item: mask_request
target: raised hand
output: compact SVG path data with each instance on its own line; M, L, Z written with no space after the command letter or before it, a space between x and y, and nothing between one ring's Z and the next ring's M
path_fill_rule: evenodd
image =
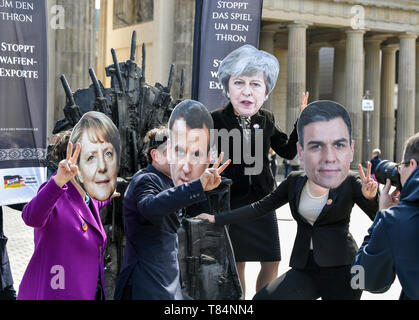
M121 196L121 194L115 190L111 197L111 199L116 198Z
M379 210L383 210L394 206L400 203L400 192L397 188L390 194L389 193L391 187L391 183L390 179L386 179L386 183L380 195L379 204Z
M59 187L63 187L66 183L76 176L78 172L77 160L79 156L81 148L80 143L77 143L75 152L72 156L73 145L70 141L67 146L67 152L66 159L59 162L57 173L54 177L54 180Z
M211 223L215 223L215 220L214 215L211 215L206 213L202 213L202 214L197 215L199 216L194 217L194 219L205 220L209 221Z
M200 179L202 186L204 191L209 191L216 188L221 182L221 177L220 175L231 162L231 158L227 161L220 167L219 166L221 162L224 155L224 154L222 151L218 159L211 168L207 168L201 176Z
M308 103L309 93L308 91L304 93L302 93L302 97L300 107L299 106L300 114L307 105Z
M371 177L371 164L372 163L368 162L367 172L365 176L364 171L362 166L360 163L358 166L362 182L362 192L363 196L367 199L371 199L375 198L377 193L378 187L378 183L372 178Z

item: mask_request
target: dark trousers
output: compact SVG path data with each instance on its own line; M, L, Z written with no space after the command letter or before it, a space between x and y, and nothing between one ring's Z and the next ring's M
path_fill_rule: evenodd
M331 267L321 267L316 264L313 257L312 251L310 251L308 262L304 269L297 269L293 268L273 281L256 293L253 300L314 300L320 298L323 300L360 300L362 292L361 290L353 290L350 285L351 280L350 265Z

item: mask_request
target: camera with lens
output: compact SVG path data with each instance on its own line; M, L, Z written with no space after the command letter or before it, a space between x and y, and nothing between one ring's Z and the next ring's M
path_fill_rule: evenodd
M375 170L375 176L378 182L382 184L386 184L386 179L390 179L391 183L391 185L395 187L399 190L403 189L402 188L401 184L400 175L396 166L396 163L392 162L388 160L382 160L377 166Z

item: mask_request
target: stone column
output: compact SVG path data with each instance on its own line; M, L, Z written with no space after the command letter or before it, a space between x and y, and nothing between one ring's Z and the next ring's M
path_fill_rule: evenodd
M347 38L346 43L345 75L346 90L345 95L345 105L350 115L352 122L352 138L355 142L354 150L355 149L353 161L351 165L352 168L356 168L358 164L362 162L362 144L363 140L362 129L362 119L361 102L363 94L363 77L364 73L363 52L363 40L364 30L351 30L346 31Z
M287 49L279 48L276 49L277 55L280 65L280 70L276 87L274 91L274 101L277 102L274 106L274 112L276 123L278 123L281 129L288 134L292 133L287 131L286 132L287 104L287 67L288 53Z
M415 54L416 44L416 35L408 34L400 36L399 66L398 75L398 105L397 120L396 143L396 160L401 161L403 150L403 146L406 139L415 133L415 62L416 58Z
M273 54L274 52L274 43L275 31L265 30L261 30L260 34L259 49L267 52Z
M181 70L185 69L185 80L183 98L191 98L192 73L193 61L193 47L194 27L195 5L195 1L191 0L176 0L175 5L175 12L174 14L176 18L174 24L175 32L174 30L173 51L173 62L175 65L175 70L172 89L171 91L174 98L177 98L179 94L181 74Z
M315 101L319 99L319 54L320 46L309 46L307 52L307 69L306 76L307 90L309 93L309 102Z
M395 55L398 45L391 45L382 47L382 59L381 80L380 101L381 105L380 110L380 148L382 152L381 158L394 161L394 149L395 129L394 125L395 121L395 91L396 69L396 60Z
M289 31L288 42L288 60L287 93L287 132L291 132L293 130L294 124L299 114L299 108L302 93L306 91L306 33L307 25L303 24L291 24L287 26Z
M374 102L374 111L370 113L369 135L370 139L369 149L367 143L364 143L363 155L364 154L363 160L365 161L370 159L372 150L380 147L380 89L381 67L380 45L383 40L365 40L365 81L364 92L369 91L370 97ZM363 111L364 127L364 142L366 142L367 133L366 128L367 115Z
M263 30L260 32L260 36L259 49L263 50L273 55L274 55L274 41L275 31L267 31ZM268 100L264 102L263 107L269 110L273 111L274 107L272 104L273 104L272 91L271 93Z
M96 14L94 1L77 0L71 1L61 0L57 0L57 5L63 6L65 13L65 29L56 29L55 34L56 39L54 43L50 43L50 46L55 46L55 76L48 81L55 81L60 84L55 87L55 121L64 117L63 111L66 101L65 93L59 81L59 76L64 73L73 92L80 88L87 88L91 83L88 71L89 67L95 66L96 48Z
M334 44L334 54L333 77L333 100L344 105L345 101L345 62L346 50L345 41L341 41Z

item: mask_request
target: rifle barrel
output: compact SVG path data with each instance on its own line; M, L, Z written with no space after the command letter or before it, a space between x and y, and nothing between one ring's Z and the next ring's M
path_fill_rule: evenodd
M67 80L64 74L60 76L60 79L62 83L62 85L66 94L66 96L71 105L75 105L74 96L73 98L72 92L69 85Z
M168 84L167 86L168 92L170 92L172 84L174 69L174 64L171 64L171 66L169 74Z
M92 82L94 86L96 94L96 97L101 98L103 98L103 94L100 87L98 80L93 69L91 68L89 68L89 74L92 80Z
M144 80L145 74L145 66L146 52L145 43L143 43L142 46L142 68L141 66L142 70L142 77Z
M136 45L136 31L134 30L132 34L131 49L130 56L130 60L135 61Z
M126 91L124 89L122 77L120 67L119 69L119 64L117 58L116 53L113 47L111 50L111 52L114 64L115 70L116 68L117 77L120 87L122 91Z
M184 85L185 81L184 80L185 74L185 70L183 67L181 71L180 88L179 95L179 99L182 99L183 97L184 89Z

